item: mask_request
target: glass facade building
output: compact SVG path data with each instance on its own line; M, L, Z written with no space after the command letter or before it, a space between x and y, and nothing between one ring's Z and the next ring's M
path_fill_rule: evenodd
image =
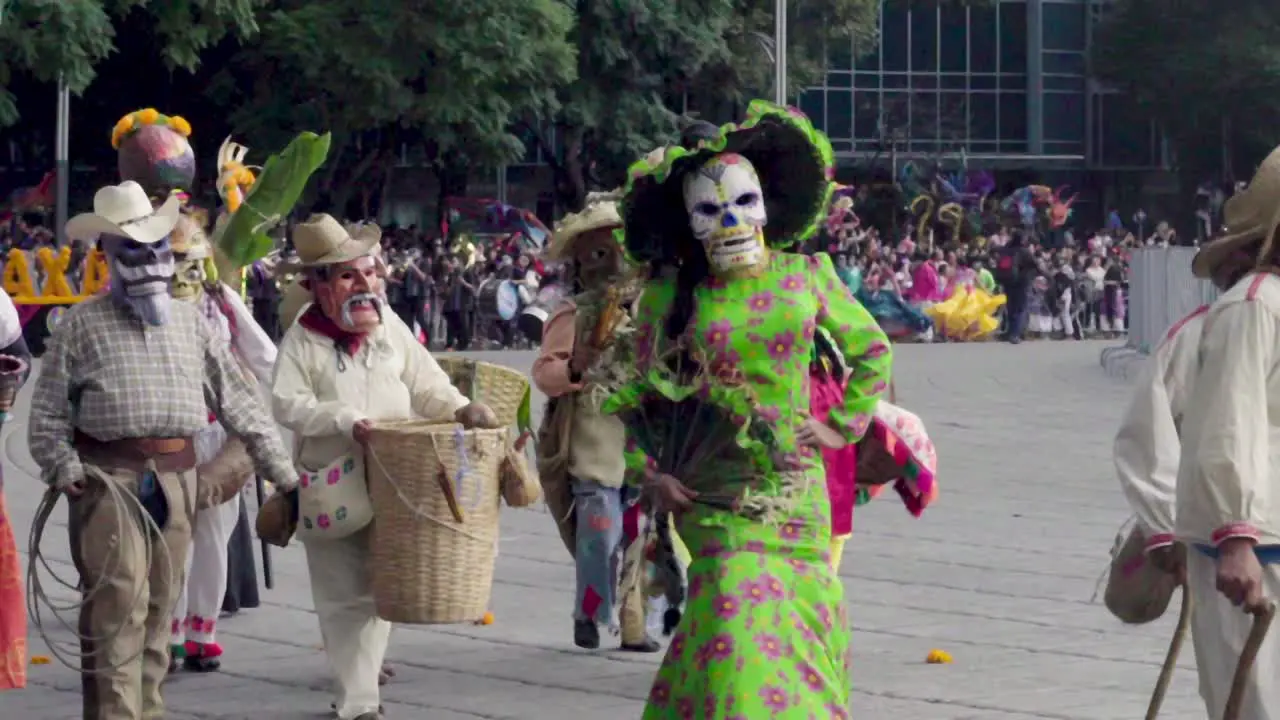
M802 92L799 106L827 132L839 157L846 162L885 156L890 151L903 158L967 157L991 168L1000 166L1071 170L1146 170L1167 167L1167 151L1155 125L1122 95L1108 90L1088 76L1088 59L1095 24L1105 11L1107 0L1000 0L973 6L945 2L913 9L910 3L888 0L882 4L878 44L865 48L851 42L829 49L826 82Z

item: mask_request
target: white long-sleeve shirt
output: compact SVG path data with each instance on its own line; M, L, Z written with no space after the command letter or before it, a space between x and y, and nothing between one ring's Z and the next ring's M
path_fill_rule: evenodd
M1242 279L1211 306L1205 320L1199 352L1200 364L1183 423L1183 444L1177 484L1176 534L1182 541L1216 545L1231 537L1250 537L1262 544L1280 544L1280 518L1273 500L1280 477L1280 362L1280 278L1268 273L1253 273Z
M277 356L277 348L266 333L257 323L247 307L236 292L224 286L220 286L219 290L236 327L235 333L231 332L230 321L217 306L213 298L206 296L201 299L207 310L206 314L221 337L232 343L232 349L245 368L249 370L262 388L270 387L273 369ZM226 443L227 433L222 424L215 421L194 436L194 445L197 463L203 464L213 459Z
M1147 540L1146 546L1149 550L1173 543L1177 477L1181 445L1179 433L1198 363L1198 351L1204 319L1209 306L1202 306L1172 326L1145 366L1114 442L1114 462L1120 484Z
M352 437L352 427L360 420L407 420L417 417L451 423L457 411L469 402L450 382L450 378L402 321L392 313L385 313L383 323L364 341L353 358L338 351L333 340L296 322L285 334L280 347L272 385L272 409L277 422L295 433L295 462L303 470L321 469L344 455L362 452Z

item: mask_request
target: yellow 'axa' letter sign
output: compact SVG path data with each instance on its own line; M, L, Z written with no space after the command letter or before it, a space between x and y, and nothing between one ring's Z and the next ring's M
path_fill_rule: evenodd
M45 279L38 293L30 267L27 253L16 248L9 251L3 274L3 287L16 304L73 304L81 301L103 289L108 281L107 262L102 252L97 250L90 252L85 262L83 287L77 292L67 276L71 268L71 249L65 246L56 252L51 248L43 247L36 251L35 257Z

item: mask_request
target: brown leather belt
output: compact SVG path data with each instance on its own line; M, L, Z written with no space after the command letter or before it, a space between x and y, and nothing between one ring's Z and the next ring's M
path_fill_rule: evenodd
M194 469L197 465L194 444L191 438L127 438L110 441L101 441L77 429L74 438L74 447L87 460L112 467L142 472L150 461L154 462L155 470L159 472L181 472Z

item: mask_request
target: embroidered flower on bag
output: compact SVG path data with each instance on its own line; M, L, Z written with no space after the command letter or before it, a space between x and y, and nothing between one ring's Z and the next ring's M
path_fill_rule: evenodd
M334 512L334 519L340 522L346 519L348 514L347 507L345 506L341 506Z
M302 473L299 477L299 484L301 488L308 488L311 483L311 476L307 473Z
M335 467L330 469L327 475L326 479L327 485L336 485L342 477L339 468Z
M314 528L313 522L310 517L303 517L303 524L304 528L309 530Z
M353 458L347 458L342 467L342 472L345 474L349 474L353 471L355 467L355 463Z
M316 521L317 526L322 529L328 529L331 523L328 514L321 514L317 516Z

